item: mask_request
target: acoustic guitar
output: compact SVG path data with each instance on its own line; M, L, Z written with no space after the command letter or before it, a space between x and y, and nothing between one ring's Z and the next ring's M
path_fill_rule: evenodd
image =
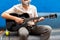
M24 22L22 24L18 24L13 20L6 19L6 26L9 31L16 31L21 27L27 27L29 21L33 20L38 19L41 17L48 18L52 19L57 18L57 14L52 14L44 16L34 17L36 18L30 18L28 13L19 14L15 13L10 13L10 15L22 18L24 19Z

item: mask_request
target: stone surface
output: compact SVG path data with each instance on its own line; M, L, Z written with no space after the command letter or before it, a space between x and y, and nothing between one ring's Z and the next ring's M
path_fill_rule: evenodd
M0 35L0 40L19 40L19 36L16 35L16 34L13 33L13 34L10 34L10 36L5 36L3 32L3 36L2 35ZM50 40L60 40L60 30L59 29L54 29L51 34ZM39 36L34 36L34 35L31 35L28 37L28 40L39 40L40 38ZM14 34L14 35L13 34Z

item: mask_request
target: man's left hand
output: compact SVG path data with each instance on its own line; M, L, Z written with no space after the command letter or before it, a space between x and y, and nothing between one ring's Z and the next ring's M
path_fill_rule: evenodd
M42 21L46 18L42 17L41 18L40 17L38 21Z

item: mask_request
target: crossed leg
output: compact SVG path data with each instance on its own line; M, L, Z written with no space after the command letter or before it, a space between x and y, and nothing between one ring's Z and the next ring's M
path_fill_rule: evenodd
M34 31L31 33L36 34L40 35L40 40L49 40L52 29L50 26L46 25L41 25L37 26L35 30L32 30Z
M31 33L40 35L40 40L49 40L52 29L50 26L46 25L40 25L38 26L34 29L31 31ZM22 27L19 29L20 39L21 40L28 40L29 31L24 27Z

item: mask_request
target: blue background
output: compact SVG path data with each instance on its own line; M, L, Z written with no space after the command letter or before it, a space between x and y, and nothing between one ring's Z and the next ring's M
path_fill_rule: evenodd
M40 16L40 12L44 12L43 13L44 16L47 12L47 15L49 13L53 13L51 12L58 14L58 18L52 21L50 20L47 21L47 20L44 21L39 23L39 24L43 24L50 25L54 28L59 28L60 24L59 26L60 22L59 23L60 18L59 13L60 15L59 11L60 13L60 0L32 0L31 4L35 5L37 8L39 16ZM6 25L5 18L4 20L1 16L2 12L3 12L10 8L14 5L20 3L18 0L0 0L0 28L4 28ZM41 13L41 15L42 15L42 14ZM49 24L49 22L50 22L50 23Z

